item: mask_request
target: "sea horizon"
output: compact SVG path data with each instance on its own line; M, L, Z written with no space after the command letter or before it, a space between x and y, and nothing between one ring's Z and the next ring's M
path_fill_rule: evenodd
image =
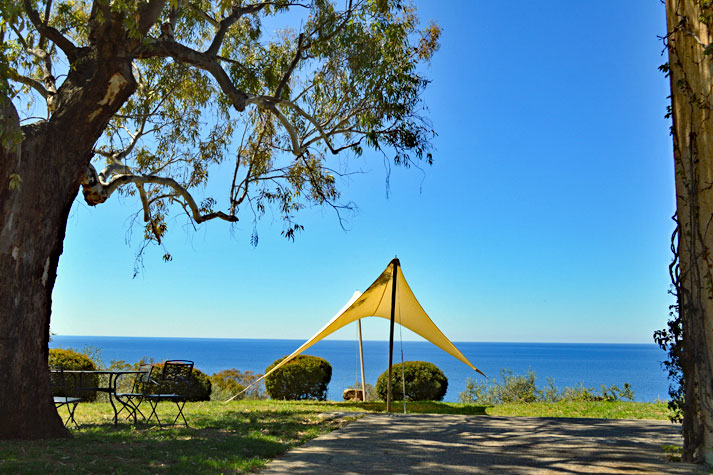
M667 356L655 343L476 342L457 342L453 342L467 359L492 379L500 380L501 370L509 370L521 376L532 370L537 375L537 386L544 389L550 377L558 388L582 386L599 390L602 385L622 387L626 382L633 387L636 402L668 399L668 379L661 363ZM81 351L88 347L98 349L103 364L121 360L132 364L144 358L155 361L171 359L187 359L195 362L195 367L208 375L230 368L261 373L276 360L295 351L306 340L300 339L214 338L196 337L144 337L65 335L53 335L49 345L52 348L72 348ZM441 369L449 380L448 389L444 401L455 402L464 389L469 378L477 382L486 382L467 365L426 341L397 341L394 345L394 363L400 363L402 350L404 361L429 361ZM342 391L360 380L358 341L354 340L336 340L324 339L303 352L324 358L332 365L333 371L328 391L328 400L342 400ZM375 386L377 378L388 368L388 340L364 340L363 345L366 382Z
M178 336L143 336L121 335L98 335L76 334L50 334L50 341L54 336L59 337L114 338L177 339L200 340L204 339L217 340L253 340L264 341L268 340L287 341L299 341L306 342L309 338L278 338L256 337L200 337ZM482 343L486 344L495 343L518 344L539 344L556 345L560 344L565 345L569 344L582 345L646 345L659 346L653 342L616 342L598 341L594 342L580 341L551 341L509 340L450 340L455 344L462 343ZM323 341L332 341L353 342L357 340L353 339L333 338L327 337ZM378 342L388 342L388 339L370 339L364 338L363 341ZM404 339L403 342L424 342L424 339ZM395 343L399 340L395 339Z

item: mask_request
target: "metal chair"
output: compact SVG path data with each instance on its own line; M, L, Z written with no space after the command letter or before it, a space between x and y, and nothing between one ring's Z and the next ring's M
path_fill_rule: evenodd
M159 402L166 401L171 401L175 403L178 409L178 413L171 425L175 425L179 418L182 418L187 428L189 426L183 413L183 409L190 396L190 391L192 382L191 377L194 364L192 361L182 360L171 360L163 363L163 367L158 378L151 377L150 387L156 388L156 392L144 393L143 398L148 401L152 409L151 413L147 420L147 424L154 415L160 428L164 427L163 426L156 411ZM154 372L152 369L152 376Z
M54 366L50 366L50 383L55 406L59 411L59 407L66 406L68 410L68 416L64 423L67 428L70 421L74 424L77 429L79 428L74 415L77 405L83 399L71 396L72 392L66 380L66 376L62 367Z
M150 388L151 384L152 373L154 366L147 364L141 364L138 369L141 373L135 374L129 390L123 392L120 388L120 377L116 377L114 385L114 398L121 403L122 407L117 411L116 416L125 409L128 411L127 419L133 417L135 425L137 422L137 415L140 414L143 419L146 419L145 415L140 411L139 407L144 398L145 394L152 392Z

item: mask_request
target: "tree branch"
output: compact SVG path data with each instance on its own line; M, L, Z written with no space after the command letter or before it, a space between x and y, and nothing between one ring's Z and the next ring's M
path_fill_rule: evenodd
M7 72L9 79L23 84L33 88L46 100L49 98L49 93L40 82L36 80L22 75L18 73L14 70L8 67Z
M144 36L149 31L152 25L156 22L160 15L163 8L168 0L151 0L139 9L138 16L139 16L138 23L139 32Z
M274 97L280 98L283 90L286 86L292 73L302 57L302 53L304 41L304 35L300 34L298 38L298 43L296 52L294 57L289 66L287 70L283 76L275 92Z
M190 2L189 5L198 15L216 28L220 28L220 24L217 20L210 16L203 10L194 2Z
M43 22L40 17L38 12L34 10L31 0L23 0L23 5L28 17L40 34L50 40L60 48L71 62L77 59L78 55L78 48L67 38L54 28Z
M222 20L220 21L218 29L209 48L206 50L206 54L210 56L214 56L218 53L228 29L239 19L246 14L252 14L257 12L264 8L268 3L261 3L247 6L246 7L234 6L230 15Z
M218 63L216 57L193 50L172 40L164 39L154 41L145 46L137 55L138 58L144 59L154 57L170 57L181 62L186 63L208 72L214 77L221 89L228 97L235 108L241 113L245 108L248 95L235 87L227 74Z
M83 192L85 200L92 207L105 201L122 185L132 183L139 185L152 184L169 187L184 199L191 212L190 215L197 224L214 219L222 219L229 222L238 222L238 217L218 211L206 214L201 214L197 204L188 190L172 178L149 175L117 174L107 182L103 182L101 176L97 173L95 168L90 164L86 174L82 181ZM128 167L124 167L124 171L129 171ZM119 170L120 164L114 170Z

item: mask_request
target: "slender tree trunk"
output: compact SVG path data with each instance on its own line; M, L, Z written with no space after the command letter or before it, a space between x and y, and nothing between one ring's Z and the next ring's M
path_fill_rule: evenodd
M0 131L0 202L0 439L15 438L31 439L65 437L69 435L56 411L51 397L47 362L52 292L62 249L68 215L92 156L92 150L110 118L133 92L136 86L129 62L102 63L89 56L86 61L73 69L60 91L60 106L50 120L23 127L17 147L13 146L11 127L6 126L14 121L18 129L17 114L11 103L0 95L0 125L6 125Z
M681 362L684 379L685 402L683 427L684 443L683 461L713 463L713 123L711 113L713 102L713 64L710 46L713 40L710 29L713 18L713 9L696 0L669 0L666 2L673 125L672 130L674 152L677 210L679 224L678 243L679 270L677 278L680 317L683 325L683 348Z

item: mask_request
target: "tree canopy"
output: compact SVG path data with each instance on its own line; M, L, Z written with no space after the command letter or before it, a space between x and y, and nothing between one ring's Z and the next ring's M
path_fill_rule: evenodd
M91 144L91 161L81 181L85 202L97 206L117 191L137 198L141 205L146 240L161 243L171 213L185 212L195 224L216 218L235 223L243 214L255 220L272 206L284 220L283 234L291 238L301 227L294 218L300 209L313 203L340 207L337 178L350 170L342 159L332 165L330 157L346 152L359 156L366 147L378 150L401 166L416 160L431 161L430 144L433 132L423 115L422 92L427 83L419 67L437 51L440 29L433 24L420 28L414 7L399 1L351 0L340 8L328 0L252 2L242 1L134 0L1 0L0 92L14 104L23 132L51 121L72 103L86 101L83 88L90 87L93 71L87 63L104 69L119 61L130 61L130 74L112 74L101 101L86 104L78 122L109 114L104 127ZM218 169L228 189L212 196L204 191L209 179ZM22 136L6 126L2 145L12 147ZM11 173L7 187L23 187L22 173Z

